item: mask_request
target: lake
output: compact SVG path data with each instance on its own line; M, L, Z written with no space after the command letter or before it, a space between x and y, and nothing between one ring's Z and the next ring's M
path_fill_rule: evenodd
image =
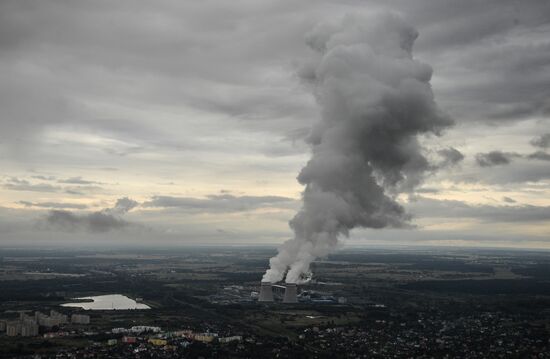
M136 301L126 296L119 294L113 294L111 295L106 295L75 298L77 300L93 300L91 301L70 303L60 304L64 307L75 307L87 310L123 310L146 309L151 309L148 305L136 302Z

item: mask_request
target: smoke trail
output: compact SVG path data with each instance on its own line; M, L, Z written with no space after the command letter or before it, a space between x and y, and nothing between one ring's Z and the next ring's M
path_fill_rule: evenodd
M307 43L317 54L316 58L300 72L302 79L311 85L321 111L321 120L313 127L309 140L312 150L312 157L298 176L298 181L305 185L302 208L289 223L296 235L280 247L277 255L270 260L270 268L263 277L263 281L274 282L282 280L287 270L286 282L299 282L301 275L308 272L310 264L315 258L327 255L338 245L338 237L349 235L349 231L356 227L382 228L407 226L409 217L396 199L397 194L409 191L421 182L425 173L432 168L424 156L417 137L423 134L436 134L453 123L450 119L441 114L435 103L429 82L432 74L431 67L412 58L412 46L418 35L416 30L397 15L385 14L372 20L347 15L339 25L319 25L307 37Z

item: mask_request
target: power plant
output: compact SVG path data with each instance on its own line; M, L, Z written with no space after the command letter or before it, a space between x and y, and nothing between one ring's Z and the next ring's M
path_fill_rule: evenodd
M297 285L294 283L288 283L284 285L279 285L273 284L269 282L262 282L258 299L259 302L274 302L274 290L276 293L278 298L283 298L282 303L297 303Z
M272 302L274 301L273 297L272 284L269 282L262 282L261 285L260 292L258 300L260 302Z
M288 283L285 290L283 299L283 303L297 303L297 285L294 283Z

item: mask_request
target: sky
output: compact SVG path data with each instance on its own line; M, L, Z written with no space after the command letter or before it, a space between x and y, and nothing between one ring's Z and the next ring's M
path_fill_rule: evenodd
M299 74L303 64L313 56L305 38L317 24L337 21L349 14L397 13L419 31L412 53L415 59L432 67L431 86L438 106L455 123L440 134L420 137L426 157L440 163L418 186L397 198L411 217L411 225L400 229L353 229L347 242L354 245L403 244L550 248L550 2L534 0L494 0L282 1L104 1L4 0L0 2L0 245L100 245L278 244L293 235L287 223L301 207L302 186L296 178L311 156L307 140L312 125L320 119L320 107Z

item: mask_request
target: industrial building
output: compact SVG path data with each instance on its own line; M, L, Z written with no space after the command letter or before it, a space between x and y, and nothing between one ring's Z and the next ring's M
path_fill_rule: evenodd
M287 283L286 286L283 299L283 303L296 303L298 302L297 297L297 285L294 283Z
M273 302L273 295L272 284L269 282L262 282L261 285L260 292L258 300L260 302Z
M259 295L258 302L275 302L274 297L281 298L283 303L298 303L297 294L297 285L294 283L287 283L284 285L280 285L274 284L267 282L262 282Z

